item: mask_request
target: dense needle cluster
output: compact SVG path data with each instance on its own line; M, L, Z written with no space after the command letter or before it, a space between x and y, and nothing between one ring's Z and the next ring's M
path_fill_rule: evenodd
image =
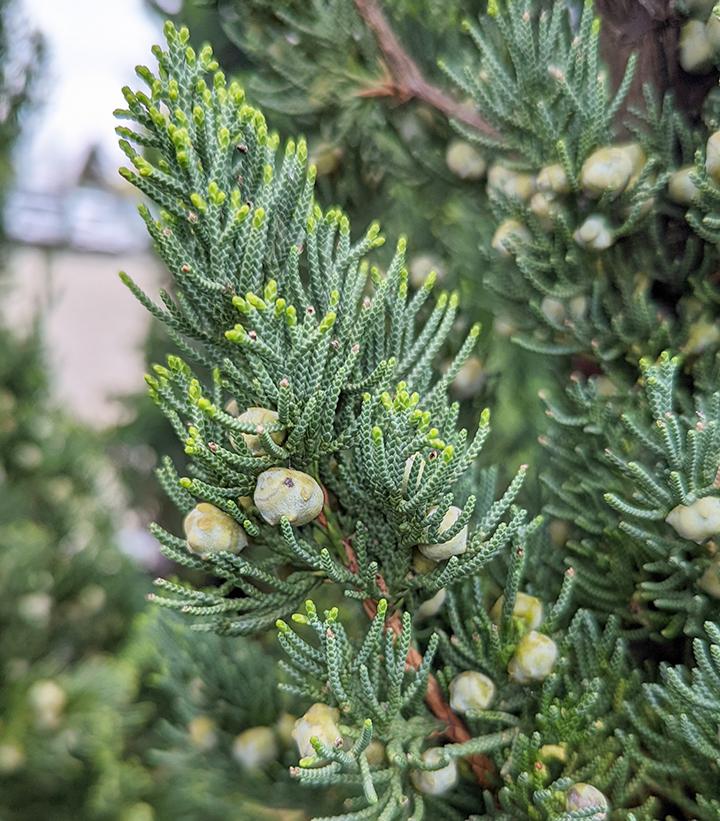
M499 295L521 346L575 365L565 399L548 392L544 522L518 505L527 465L498 493L495 470L477 466L489 429L489 411L471 416L452 396L473 361L478 325L456 340L459 296L438 289L436 273L412 276L404 237L385 255L378 223L357 235L340 207L323 210L304 140L281 143L235 81L227 82L208 46L196 53L187 30L166 26L167 49L154 49L158 69L137 68L146 91L125 90L121 144L133 167L120 172L152 201L140 211L173 282L159 304L123 279L167 329L178 350L147 378L152 396L168 418L189 457L182 469L165 460L158 477L185 519L182 534L153 528L165 555L186 569L178 579L158 579L156 602L189 615L198 631L254 636L276 626L282 651L281 686L299 705L290 735L299 752L289 776L320 791L332 818L652 819L670 811L710 820L718 811L718 566L715 538L720 530L716 313L714 222L718 190L712 110L704 128L687 126L669 98L658 102L649 88L644 109L627 116L630 136L617 136L634 65L614 93L599 60L599 24L589 1L575 19L563 3L493 2L479 21L465 24L478 55L466 68L442 65L489 127L476 130L468 113L451 120L460 137L447 144L447 168L484 192L487 224L481 230L486 283ZM275 730L236 743L235 757L268 765L280 755ZM339 3L338 21L357 27L367 4ZM287 15L287 30L311 41L319 30ZM692 642L695 667L673 666L685 641Z

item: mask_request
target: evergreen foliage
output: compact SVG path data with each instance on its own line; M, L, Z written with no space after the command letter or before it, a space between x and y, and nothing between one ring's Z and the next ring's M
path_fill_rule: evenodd
M619 394L603 400L598 395L596 382L585 383L576 378L568 391L572 404L568 411L551 405L548 412L555 423L545 444L551 454L552 471L545 478L553 497L546 511L575 523L579 537L567 543L582 599L596 609L613 613L650 631L658 630L669 639L681 631L698 634L706 617L717 610L717 585L711 575L716 571L711 547L705 544L708 536L683 526L683 512L706 497L712 506L717 493L716 393L695 392L694 400L676 384L680 360L663 354L656 363L641 359L641 390L632 395Z
M275 170L276 135L268 134L262 113L245 104L238 84L227 86L207 50L196 56L184 35L170 35L169 52L159 54L159 78L140 68L153 94L125 92L129 107L119 115L136 120L149 134L120 127L121 145L139 171L121 172L163 206L159 221L141 211L176 284L175 298L164 295L164 309L154 304L125 275L123 279L151 310L164 319L182 351L213 371L213 382L205 387L180 357L172 356L148 378L151 392L186 445L192 476L179 478L168 462L160 477L184 514L200 500L231 516L253 540L257 558L213 553L199 557L188 555L185 541L155 528L166 555L193 569L207 568L225 581L215 592L195 591L164 581L163 603L198 616L210 617L224 632L243 633L266 627L300 603L324 577L346 586L354 597L366 598L376 590L378 571L394 600L417 588L437 589L476 571L523 529L524 513L511 507L525 473L522 469L501 500L489 506L458 557L429 576L411 572L412 545L464 534L476 502L474 495L459 500L465 506L449 527L443 524L453 499L452 489L478 455L488 430L487 411L473 436L457 426L458 407L447 399L447 387L470 352L479 329L473 328L447 373L434 379L430 365L456 318L457 296L440 294L421 328L416 318L433 290L433 276L414 297L408 293L403 238L385 275L364 260L368 252L383 241L375 224L353 245L347 218L334 208L325 214L312 200L313 170L307 170L305 143L288 142L280 168ZM290 509L276 493L279 516L259 505L256 487L260 475L290 463L294 470L312 471L337 498L337 511L327 509L321 526L294 532ZM229 412L235 408L277 407L277 420L262 426ZM336 519L349 526L357 559L349 570L345 553L338 554ZM156 166L135 152L127 139L158 149ZM242 501L254 493L255 514L244 509ZM212 91L202 77L215 69ZM248 447L251 436L259 438L259 446Z
M666 666L661 671L661 682L645 684L646 701L631 719L639 734L641 752L653 762L646 767L655 789L662 794L669 795L688 816L706 819L716 818L720 808L717 791L718 766L716 725L719 685L718 649L720 637L716 623L709 622L705 624L707 639L695 639L693 643L695 664L693 669Z
M51 399L40 324L22 337L0 326L0 701L0 817L5 821L27 821L39 818L72 819L76 818L141 821L132 808L149 781L127 739L145 722L145 708L136 702L138 683L135 669L118 655L133 616L141 607L144 584L140 575L113 543L118 509L116 493L99 438L71 421ZM23 31L13 3L0 3L0 184L2 204L11 169L10 157L20 112L28 103L27 94L41 55L38 42Z
M412 237L407 262L411 286L417 289L432 269L441 285L460 288L463 305L472 304L472 313L489 329L491 302L476 284L483 263L478 256L478 238L489 244L492 234L488 202L477 183L485 174L486 162L471 145L456 139L447 119L422 101L405 105L385 104L394 93L402 101L412 96L391 73L371 31L360 20L351 0L328 4L250 2L241 4L219 0L199 6L187 1L180 18L190 20L192 34L211 32L214 43L230 40L238 49L223 49L224 64L240 76L250 95L284 133L306 133L310 160L317 170L316 188L324 201L339 204L357 224L364 225L381 215L383 227L390 237L405 233ZM507 406L502 418L495 419L495 436L487 443L491 453L514 454L522 462L543 419L531 399L551 365L509 349L506 339L486 332L453 391L453 399L473 395L477 409L497 400ZM471 54L473 45L460 29L462 19L484 11L485 2L443 5L415 1L389 4L385 11L422 74L439 82L443 76L435 62L439 53ZM522 413L506 398L524 396ZM387 265L387 249L379 249L377 258ZM505 333L509 333L508 315L503 317ZM458 321L467 323L468 311Z
M262 821L299 821L306 816L296 808L300 803L299 788L289 777L287 765L293 763L290 733L295 718L287 711L295 705L280 696L276 683L276 664L264 649L245 639L205 635L201 644L177 617L157 610L139 619L124 657L142 674L141 698L154 706L151 720L146 723L142 737L143 759L149 778L141 803L149 818L207 819L256 818Z
M718 497L716 293L714 103L692 124L648 85L642 110L624 111L634 61L619 89L612 90L599 57L600 28L593 5L497 0L478 10L455 6L434 25L447 47L443 110L460 139L463 167L446 131L447 162L466 206L455 225L480 248L488 303L512 319L515 342L569 383L564 397L553 383L542 396L548 420L536 458L547 525L527 514L534 496L523 493L525 465L497 492L497 469L477 467L490 416L452 401L450 391L473 354L478 328L451 342L459 296L434 292L436 276L413 283L404 237L386 254L377 223L356 237L342 208L323 210L305 140L281 143L235 82L227 82L208 46L196 52L187 30L166 26L167 50L154 49L159 69L137 68L147 92L127 91L120 141L134 168L121 171L156 205L141 212L174 283L158 305L124 277L139 299L166 324L178 350L148 378L151 391L190 457L182 470L166 460L159 479L185 518L183 537L155 527L164 555L202 577L158 581L157 602L190 615L196 630L231 645L276 625L283 652L281 684L306 710L292 732L300 756L289 776L323 797L324 807L292 790L289 798L323 818L710 819L718 814ZM342 140L343 161L363 159L356 141L367 125L374 150L383 145L383 131L361 117L357 135L346 127L367 109L387 122L400 115L366 92L380 53L393 63L378 33L377 3L344 1L282 10L250 2L240 36L231 16L227 28L265 70L255 88L275 106ZM402 3L382 18L404 34L424 5ZM214 795L226 793L227 759L208 771ZM314 82L328 85L319 107L302 106ZM416 179L447 177L447 172L418 161ZM414 139L397 131L393 137L409 157ZM471 97L473 107L454 105L452 93ZM192 657L207 636L199 635L185 650ZM467 12L466 42L456 33ZM226 716L217 731L237 731ZM469 288L463 252L458 267Z
M134 703L138 690L136 670L117 654L127 634L129 622L142 604L143 582L137 571L113 544L116 507L108 492L99 490L109 474L97 439L58 413L49 399L46 371L37 332L24 341L3 329L0 333L0 401L2 408L0 431L0 575L3 593L0 616L0 817L5 821L51 816L55 818L117 818L119 809L132 806L135 797L147 786L144 773L127 748L127 739L145 720L142 706Z

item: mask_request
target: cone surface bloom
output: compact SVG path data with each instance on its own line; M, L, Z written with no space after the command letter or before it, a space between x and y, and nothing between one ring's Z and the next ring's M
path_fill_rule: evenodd
M365 754L368 762L371 766L380 766L384 764L386 760L386 749L384 744L376 739L373 739L365 750Z
M527 201L535 191L535 180L531 174L517 172L496 163L488 170L488 189L493 192L500 193L507 197Z
M536 597L519 591L516 595L512 613L513 618L522 621L527 630L533 630L540 626L542 622L544 614L542 602ZM504 594L497 599L490 612L491 619L497 624L499 623L505 599Z
M644 163L644 155L641 149L635 143L622 146L608 146L602 147L593 152L584 162L581 170L580 181L583 188L588 195L595 198L600 198L603 194L618 195L627 188Z
M447 273L445 264L441 258L432 254L418 254L410 259L409 264L409 279L412 286L417 290L421 288L429 276L433 271L436 276L437 281L442 282L445 278Z
M699 499L690 505L679 505L672 509L665 520L681 537L695 542L699 544L704 542L710 537L720 533L720 497L713 497L709 496Z
M37 726L46 729L54 729L58 726L63 711L67 702L67 694L55 681L49 680L40 680L33 684L28 693L28 699L33 709Z
M243 550L248 544L248 540L244 530L231 516L210 503L202 502L190 511L184 519L183 525L188 547L191 552L203 556L224 551L237 553Z
M258 456L265 455L265 451L260 437L265 427L272 424L278 423L279 419L278 415L276 411L260 407L250 407L238 416L238 421L255 425L260 429L256 434L241 434L246 446L253 455ZM284 441L285 435L285 431L277 431L270 434L272 440L279 445Z
M278 754L278 748L273 730L265 725L246 729L233 740L232 755L237 762L247 769L259 769L276 759Z
M679 61L684 71L693 74L705 74L711 70L714 62L715 52L711 39L710 32L705 23L698 20L691 20L682 25L679 43Z
M481 153L471 144L463 140L455 139L449 143L446 153L446 163L450 171L462 180L479 180L484 176L487 165Z
M458 769L455 760L451 760L446 766L433 771L413 770L411 776L414 785L419 792L429 795L440 795L455 786L458 780ZM424 751L421 757L424 763L431 765L437 764L440 760L442 755L442 748L435 747Z
M492 248L504 256L513 256L515 252L514 248L519 245L527 243L531 241L531 236L528 230L522 223L515 219L510 218L505 220L499 225L494 234L491 242Z
M450 705L453 710L463 714L471 710L483 710L488 708L492 702L495 694L495 685L489 677L477 671L466 671L456 676L449 685L450 695Z
M615 240L613 234L610 224L604 216L599 214L593 214L588 217L574 233L574 239L580 245L590 250L605 250L613 245Z
M605 795L593 785L581 782L572 785L568 790L566 796L566 810L570 812L589 809L595 807L602 808L599 812L589 817L591 821L607 821L609 805Z
M292 732L292 736L296 743L301 757L315 756L315 751L310 741L311 737L316 737L325 744L331 747L335 746L338 739L342 737L338 724L340 716L339 710L322 703L314 703L303 716L296 721Z
M548 194L565 194L570 192L570 185L565 171L562 165L557 163L542 168L538 174L537 179L537 187L539 191Z
M430 618L438 613L446 600L447 594L446 588L440 588L432 597L424 601L416 610L415 617L419 619Z
M292 734L294 729L297 718L288 712L282 712L275 723L275 731L282 744L289 747L293 740Z
M545 296L541 302L540 308L544 316L551 322L555 324L560 324L566 317L566 311L564 303L560 300L547 296Z
M534 630L524 635L519 641L514 655L508 665L508 671L511 679L522 684L534 681L542 681L552 672L557 658L558 652L557 646L551 638Z
M40 626L48 623L53 605L53 598L46 593L37 592L39 593L30 593L23 596L18 600L17 607L19 615L28 622Z
M188 725L188 730L191 741L196 748L205 751L212 749L216 744L218 739L216 722L207 715L198 715L191 720Z
M683 353L699 354L703 352L720 341L720 327L717 322L707 321L700 319L693 322L686 343L683 347Z
M11 743L2 743L0 746L0 775L7 775L19 769L24 763L26 759L25 754L21 748L15 744Z
M431 544L424 544L417 546L420 553L429 559L438 562L453 556L463 554L467 549L468 526L466 524L453 538L446 542ZM439 531L440 535L452 527L461 515L462 510L456 506L451 505L441 520ZM437 508L433 508L430 513L434 512Z
M668 183L668 195L673 202L683 205L690 205L695 201L699 193L699 189L692 181L690 176L695 170L695 166L686 166L674 172L670 177Z
M288 468L271 468L259 474L254 494L254 503L263 518L268 524L277 525L282 517L287 517L290 523L298 526L306 524L316 518L322 510L324 499L322 489L313 477L308 474Z
M706 569L698 581L697 586L707 594L717 599L720 599L720 552L713 557L710 564Z
M486 375L482 362L479 357L471 355L461 367L451 385L451 388L454 395L461 399L467 399L477 394L485 381Z
M712 134L707 141L706 148L706 159L705 166L707 172L716 183L720 184L720 130Z
M546 230L550 230L553 226L558 210L558 206L552 196L541 192L537 192L532 197L529 204L530 210L539 220L541 224Z

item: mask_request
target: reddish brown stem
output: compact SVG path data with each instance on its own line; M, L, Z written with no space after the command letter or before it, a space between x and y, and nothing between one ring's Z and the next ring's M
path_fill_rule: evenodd
M361 96L391 96L402 102L414 99L424 102L442 113L492 137L499 137L498 132L478 114L475 109L460 102L426 80L417 64L402 46L386 17L378 0L354 0L357 11L373 34L386 64L386 76L382 84L371 89L361 92Z
M444 734L452 743L463 743L470 740L472 736L462 720L450 707L445 699L441 688L436 678L430 673L428 680L425 701L432 713L445 724ZM492 784L495 767L486 755L469 755L467 759L479 784L484 787L488 787ZM356 573L359 569L356 554L348 539L344 539L343 543L350 571ZM422 663L422 656L416 648L410 647L406 661L406 669L418 670ZM402 628L399 612L395 610L387 620L387 628L399 636ZM364 610L371 620L377 612L377 602L371 598L366 598L363 602ZM382 575L377 575L377 584L383 594L387 594L387 587Z

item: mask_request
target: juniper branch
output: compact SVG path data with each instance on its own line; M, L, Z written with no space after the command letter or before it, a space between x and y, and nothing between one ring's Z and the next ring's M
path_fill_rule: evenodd
M435 676L431 672L428 676L425 697L425 701L432 713L446 725L445 734L452 743L460 744L469 741L473 738L464 722L450 707ZM490 758L483 754L475 754L467 757L478 784L484 787L490 787L495 768ZM424 658L415 647L410 646L406 661L406 669L419 670ZM350 570L354 573L358 572L359 568L355 552L348 539L344 539L343 543ZM399 611L394 611L385 626L397 636L401 634L402 626ZM363 608L371 621L377 612L377 601L367 597L363 602ZM387 587L380 576L377 583L381 590Z
M372 31L389 70L389 75L383 84L361 92L361 96L392 96L403 102L413 99L419 100L433 107L451 119L457 120L492 137L499 137L498 132L472 108L461 103L438 87L427 81L416 63L403 47L384 13L378 0L355 0L356 9L367 25Z

